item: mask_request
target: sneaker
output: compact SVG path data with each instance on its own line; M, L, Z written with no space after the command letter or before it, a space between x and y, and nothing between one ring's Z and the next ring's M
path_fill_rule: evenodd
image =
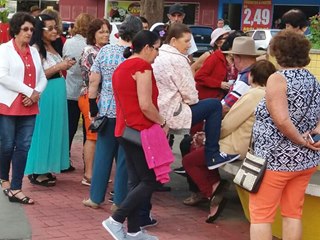
M178 168L175 168L173 171L178 174L182 174L185 175L186 173L186 172L183 166L182 166Z
M160 239L156 237L148 234L147 235L146 231L141 231L135 234L137 235L134 236L130 234L127 234L126 239L127 240L156 240Z
M142 230L146 228L155 226L159 223L158 222L157 220L152 218L151 215L147 218L147 220L143 222L140 222L140 227Z
M217 155L216 155L212 158L212 162L208 165L208 169L211 170L218 168L223 165L230 162L237 160L240 156L239 154L227 154L223 152L221 152Z
M103 226L115 240L126 240L126 233L123 224L120 223L112 219L112 217L109 217L109 218L103 221L102 224Z
M81 184L87 186L91 186L91 179L90 179L85 176L84 176L81 182Z
M89 198L90 199L84 199L82 202L85 206L90 207L95 209L99 208L99 204L95 203Z

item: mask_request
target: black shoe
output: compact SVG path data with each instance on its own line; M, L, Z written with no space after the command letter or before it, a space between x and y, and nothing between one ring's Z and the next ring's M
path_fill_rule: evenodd
M161 185L158 187L157 188L155 191L160 192L167 192L171 191L171 187L167 186Z
M186 175L186 172L183 166L182 167L176 168L173 170L176 174Z
M142 230L146 228L155 226L159 223L158 222L157 220L152 218L153 217L149 217L147 220L141 223L140 222L140 227Z
M61 169L61 173L65 173L74 171L75 170L75 166L74 168L71 164L69 167L69 168L62 170Z
M224 198L220 203L218 207L217 212L213 215L211 216L209 215L206 220L206 223L212 223L218 218L225 207L226 205L227 200Z

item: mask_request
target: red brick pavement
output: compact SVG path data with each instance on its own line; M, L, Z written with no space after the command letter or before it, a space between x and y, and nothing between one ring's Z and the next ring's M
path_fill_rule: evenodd
M110 215L110 203L106 203L101 209L92 209L83 206L81 202L88 194L89 188L81 184L83 164L82 163L82 147L80 142L75 142L72 151L72 159L77 170L71 173L59 174L57 184L55 187L48 188L40 186L33 186L25 179L24 186L25 192L31 196L37 203L32 206L25 206L25 211L32 228L32 240L49 240L53 239L64 240L93 240L112 239L102 226L101 222ZM162 240L173 240L177 239L192 240L200 239L231 240L245 240L249 239L249 225L243 217L236 217L235 214L239 214L240 210L225 209L222 215L215 224L208 224L204 222L207 212L206 208L189 207L185 206L180 202L187 193L182 196L174 196L173 192L180 190L174 188L172 193L155 193L153 199L153 217L159 221L158 226L149 229L149 232L157 236ZM109 188L112 189L112 183Z

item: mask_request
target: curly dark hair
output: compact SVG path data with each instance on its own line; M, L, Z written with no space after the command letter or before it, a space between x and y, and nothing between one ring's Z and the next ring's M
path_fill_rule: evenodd
M108 20L102 19L95 19L89 24L88 28L87 37L87 44L90 45L94 45L96 44L95 37L95 33L100 30L103 25L106 24L108 28L110 34L112 31L112 27Z
M18 12L16 13L15 13L9 23L9 33L12 38L14 38L21 30L21 26L26 22L28 22L35 26L35 18L28 13L24 12Z
M278 64L283 67L303 67L309 64L310 62L309 52L311 48L311 45L308 39L303 35L295 32L291 30L283 30L273 37L270 43L270 54L276 58Z

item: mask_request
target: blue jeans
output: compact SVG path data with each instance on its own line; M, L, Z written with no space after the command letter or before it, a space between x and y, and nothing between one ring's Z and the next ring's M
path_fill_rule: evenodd
M220 100L211 98L209 99L205 99L201 100L196 104L190 106L192 113L192 126L205 120L205 134L206 138L205 147L205 153L206 161L208 165L212 164L212 159L215 154L219 154L219 148L220 150L219 143L221 126L222 116L222 106Z
M35 124L35 115L27 116L12 116L0 115L0 179L9 180L10 165L12 161L12 171L11 190L18 190L22 188L22 181L24 174L28 152L30 147L34 128Z
M115 195L114 198L114 202L118 207L127 195L127 184L128 180L127 171L125 160L125 155L124 151L118 142L114 135L114 131L115 127L116 119L112 118L109 118L107 123L103 130L100 132L98 134L93 165L93 172L91 181L90 194L90 199L95 203L99 204L103 202L105 198L108 182L112 168L113 159L116 158L116 168L114 188Z

